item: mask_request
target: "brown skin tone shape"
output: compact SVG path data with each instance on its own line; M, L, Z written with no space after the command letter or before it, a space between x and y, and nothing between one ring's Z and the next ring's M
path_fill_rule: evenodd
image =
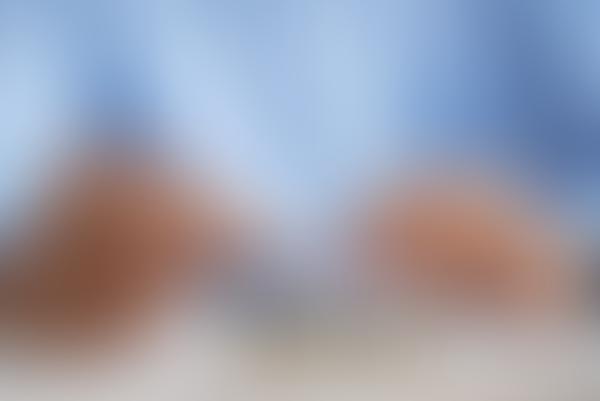
M385 283L394 283L400 275L407 277L413 287L422 289L440 298L455 301L487 311L533 314L556 313L564 303L569 283L565 273L569 258L566 244L544 220L527 208L515 189L485 180L451 177L424 179L421 183L387 195L374 209L368 221L369 243L370 252L387 269L378 273Z
M11 269L19 274L4 281L6 316L33 333L42 333L45 338L58 337L71 342L73 337L87 338L109 336L136 324L154 312L162 300L179 293L193 278L206 285L218 272L206 270L227 253L234 241L234 223L225 203L208 189L196 190L168 172L148 166L95 159L60 181L49 198L48 209L36 228L35 237L16 261L19 269Z

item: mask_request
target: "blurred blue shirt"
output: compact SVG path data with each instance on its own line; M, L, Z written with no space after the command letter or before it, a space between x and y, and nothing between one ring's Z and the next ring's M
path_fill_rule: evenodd
M282 0L156 0L90 1L58 0L51 5L32 0L4 1L0 9L0 88L0 122L3 134L0 138L0 214L11 217L46 166L70 143L68 126L81 117L81 105L98 106L96 74L86 74L86 69L109 70L115 65L125 65L139 82L118 92L137 91L131 98L150 103L154 120L164 128L163 144L194 170L210 169L267 197L282 215L306 216L333 208L354 184L388 168L407 171L427 158L447 156L475 160L497 159L531 174L573 203L581 221L600 221L594 204L600 188L600 140L597 133L599 114L595 109L600 100L600 44L597 40L600 3L559 0L371 0L292 1ZM89 63L108 48L108 57Z

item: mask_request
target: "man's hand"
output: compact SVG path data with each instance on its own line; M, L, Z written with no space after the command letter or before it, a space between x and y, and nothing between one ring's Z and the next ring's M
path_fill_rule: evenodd
M402 276L412 287L445 299L464 302L469 305L483 308L528 309L552 308L563 302L564 290L568 285L563 274L568 262L567 247L552 226L526 205L518 191L489 181L461 178L431 179L385 197L370 217L370 250L387 270L383 274L390 283Z

